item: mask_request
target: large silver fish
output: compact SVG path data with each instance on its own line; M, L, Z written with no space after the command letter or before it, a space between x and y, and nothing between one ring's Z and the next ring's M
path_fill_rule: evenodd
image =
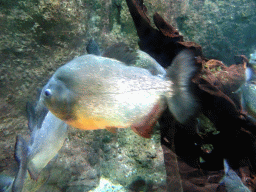
M146 69L140 67L128 66L117 60L90 54L78 57L58 69L57 70L43 89L40 98L40 102L43 102L52 113L70 125L77 128L89 130L98 129L121 128L131 127L137 133L143 132L151 127L155 124L162 112L166 109L167 105L178 121L184 123L190 119L197 111L197 104L196 99L191 92L191 79L194 75L197 69L195 64L194 55L191 51L183 50L176 57L168 69L165 77L161 77L154 75Z

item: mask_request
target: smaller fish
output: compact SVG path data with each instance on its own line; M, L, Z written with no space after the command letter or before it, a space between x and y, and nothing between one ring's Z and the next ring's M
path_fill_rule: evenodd
M26 178L28 162L28 150L26 141L19 135L18 135L16 139L15 152L15 158L19 165L19 169L17 174L13 183L12 192L22 192L23 185Z
M15 178L3 175L0 176L0 192L22 192L23 186L25 181L27 177L27 166L28 160L27 162L28 153L27 144L25 140L19 135L16 137L15 152L15 158L18 163L18 171L15 177Z
M246 82L248 82L252 80L254 77L255 79L254 75L255 77L254 71L251 67L247 67L245 72L246 74L245 73L246 78Z
M256 103L255 99L256 95L256 78L255 71L252 64L248 64L245 73L245 77L246 81L241 87L239 90L241 94L241 101L243 108L247 111L249 116L256 119Z
M13 177L2 174L0 174L0 192L11 192L13 184L15 178Z
M250 116L256 119L256 98L256 82L251 81L244 84L241 89L242 91L242 102L243 108L247 111Z
M239 101L243 109L244 110L248 113L247 115L251 120L256 121L256 99L255 101L256 95L256 75L255 68L256 70L255 63L255 54L251 54L250 62L246 64L245 76L245 80L240 88L236 91L234 93L238 95Z
M253 65L256 65L256 50L254 53L250 54L250 58L249 63Z
M28 153L27 144L25 140L19 135L16 137L15 152L15 158L18 163L18 171L15 177L15 178L9 176L1 175L0 176L0 192L22 192L23 187L25 180L27 176L27 159Z
M55 157L62 146L67 136L67 124L53 115L51 112L47 111L47 114L44 106L39 103L37 105L42 107L35 108L32 104L28 102L27 105L27 111L29 119L29 125L34 127L29 127L32 131L28 147L28 170L30 174L32 179L37 179L40 173L45 166ZM40 112L40 114L37 113Z
M224 169L225 175L220 182L221 187L223 187L224 186L227 191L228 192L250 192L249 188L245 186L242 182L240 178L236 173L236 172L231 169L226 159L224 159Z
M91 54L99 56L101 55L100 49L98 45L94 39L91 39L87 45L86 48L88 54Z
M28 143L19 135L16 140L15 151L15 158L19 165L18 172L14 180L10 177L4 176L0 176L0 191L7 192L11 191L14 192L21 192L23 188L24 182L28 181L27 172L28 169L32 179L37 180L43 168L45 168L50 161L55 158L58 152L62 146L67 136L67 124L66 124L55 116L45 108L43 104L37 101L37 105L35 108L31 103L27 102L28 123L28 127L32 133L31 134L30 139ZM39 187L43 184L41 180L35 187Z

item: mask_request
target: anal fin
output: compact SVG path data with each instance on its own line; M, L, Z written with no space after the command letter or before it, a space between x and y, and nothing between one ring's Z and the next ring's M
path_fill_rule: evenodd
M161 115L165 109L166 107L164 104L163 100L160 100L160 101L156 103L150 112L144 117L142 121L138 122L135 123L131 125L131 128L134 132L142 137L146 138L150 138L154 127Z
M115 134L117 133L117 131L115 127L106 127L106 131L107 130L112 133Z

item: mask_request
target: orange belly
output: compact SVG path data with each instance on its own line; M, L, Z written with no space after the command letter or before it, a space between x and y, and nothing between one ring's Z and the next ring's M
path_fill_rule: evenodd
M66 123L76 128L84 130L90 130L101 129L105 129L111 127L120 128L125 126L121 126L120 123L114 121L108 120L102 118L96 117L77 117L77 119L75 120L66 121Z

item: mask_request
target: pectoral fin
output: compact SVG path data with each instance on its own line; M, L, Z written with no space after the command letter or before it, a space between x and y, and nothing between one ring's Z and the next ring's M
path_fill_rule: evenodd
M155 104L155 105L149 113L144 117L142 121L135 123L131 125L131 129L136 133L141 136L145 138L150 138L154 127L161 115L165 109L166 108L165 104L166 103L162 100Z

